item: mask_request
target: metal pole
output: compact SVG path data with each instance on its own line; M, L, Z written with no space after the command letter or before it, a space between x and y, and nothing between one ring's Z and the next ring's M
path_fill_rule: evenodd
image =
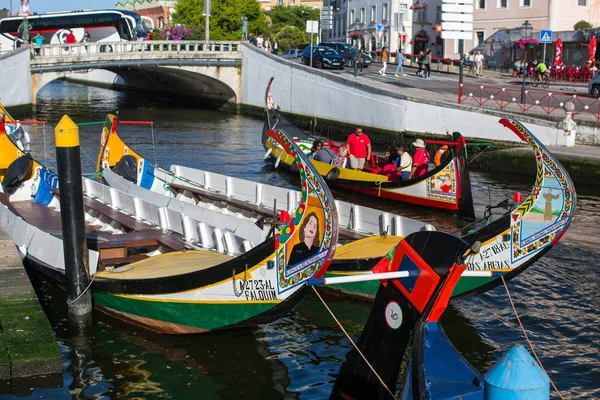
M524 104L525 97L526 81L526 75L527 67L526 58L527 48L525 48L525 50L523 60L523 76L521 89L521 93L520 104Z
M13 13L12 0L9 0L9 17L13 15Z
M209 51L210 50L209 43L210 21L209 20L210 16L211 4L211 0L204 0L205 2L205 51Z
M310 67L314 66L313 65L312 61L313 55L313 34L314 30L312 24L311 25L311 31L310 48Z
M55 129L56 154L59 185L64 260L65 264L68 309L69 319L77 325L84 327L91 323L92 309L92 298L89 290L89 282L85 223L79 138L79 127L65 114Z
M463 77L464 68L463 61L464 45L464 41L463 39L459 39L459 80L458 97L458 101L459 105L461 103L463 87L463 83L464 75Z
M546 56L546 43L544 43L543 50L543 58L542 62L544 62L545 64Z

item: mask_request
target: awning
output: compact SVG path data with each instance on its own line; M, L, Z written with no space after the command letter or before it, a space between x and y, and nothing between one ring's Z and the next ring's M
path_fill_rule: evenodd
M429 42L429 40L427 36L423 34L419 34L415 36L414 40L415 42L419 42L424 43Z

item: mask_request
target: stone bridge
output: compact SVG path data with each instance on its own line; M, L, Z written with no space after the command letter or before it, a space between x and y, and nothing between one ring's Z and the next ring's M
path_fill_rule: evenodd
M103 81L102 75L81 74L96 70L108 70L120 77L118 86L126 90L175 99L209 108L220 108L226 104L237 105L241 98L241 46L239 42L209 42L208 46L204 41L144 41L142 42L95 42L66 45L44 45L33 49L34 56L31 61L32 87L32 98L34 103L37 94L44 85L57 79L64 78L78 79L76 75L83 76L92 83L111 86L116 82Z

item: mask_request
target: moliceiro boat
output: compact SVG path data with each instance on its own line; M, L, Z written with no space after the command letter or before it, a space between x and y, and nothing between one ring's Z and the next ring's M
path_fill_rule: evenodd
M277 210L292 212L296 209L302 192L206 171L175 165L166 170L145 158L125 143L118 133L118 127L129 122L119 120L115 115L108 115L103 126L98 164L98 172L109 186L174 212L181 213L220 226L230 218L232 222L226 226L238 235L246 237L246 233L256 236L266 237ZM434 230L435 228L429 224L391 213L336 200L336 208L340 225L340 241L330 268L339 265L360 265L362 270L369 270L407 234L421 230Z
M91 288L96 309L157 332L174 334L195 333L272 321L294 307L306 292L306 280L322 275L330 264L338 235L337 211L328 188L297 146L282 133L273 131L271 135L297 159L302 186L302 194L294 211L287 222L278 221L273 233L257 245L229 230L220 228L153 204L97 182L83 179L89 272L93 279ZM65 282L65 273L62 248L59 200L60 190L57 186L57 176L11 142L5 132L0 132L0 168L3 178L0 196L0 226L12 237L27 267L32 268L57 282Z
M363 170L340 167L315 160L310 160L330 186L338 187L385 199L452 211L462 218L469 220L475 219L469 171L466 159L466 141L460 133L454 132L449 141L427 141L433 144L438 144L448 147L439 164L423 175L412 179L401 180L394 174L384 175L381 170L387 162L387 158L372 155L371 165L367 164ZM274 78L271 78L266 91L266 118L263 131L262 142L267 152L265 157L273 160L276 167L283 166L295 170L294 162L276 142L271 140L266 133L269 129L280 129L287 132L308 155L316 139L293 125L279 112L278 107L271 95L271 85ZM336 154L341 144L328 141L330 147Z
M544 386L527 386L541 389L525 392L536 398L549 398L549 377L523 348L512 349L485 377L465 360L448 339L439 323L457 282L466 269L465 254L469 254L470 243L448 234L439 232L419 232L410 235L397 246L391 254L373 269L373 273L396 273L403 276L381 282L363 330L355 347L347 355L341 367L330 396L332 400L364 399L385 400L398 399L450 399L481 400L489 398L514 398L520 381L531 379L546 385L546 396L536 397L544 392ZM405 359L409 360L404 371L405 380L399 389L397 383ZM484 391L489 391L488 396L484 397ZM493 385L502 382L504 386Z

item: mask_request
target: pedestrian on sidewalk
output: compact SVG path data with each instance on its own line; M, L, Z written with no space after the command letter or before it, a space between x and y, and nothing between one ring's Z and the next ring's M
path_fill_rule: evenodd
M405 60L405 58L403 54L399 51L397 53L397 67L394 76L396 77L400 76L398 74L398 72L401 72L402 76L407 76L403 69L403 63Z
M476 67L476 75L480 77L483 75L482 70L484 58L480 51L477 51L477 55L475 55L474 59Z
M381 53L381 59L383 66L379 71L379 74L385 76L387 67L388 53L386 47L383 47Z
M467 58L467 63L469 66L469 70L470 74L475 74L475 65L474 56L473 52L470 52Z
M419 51L417 58L418 68L418 69L416 73L417 76L422 77L423 77L423 70L424 54L423 50Z
M425 78L429 80L430 79L432 55L431 54L431 49L427 49L425 55L424 63L425 67Z
M354 60L354 77L357 77L359 68L360 68L360 72L362 73L363 65L363 48L361 47L358 52L355 53Z

